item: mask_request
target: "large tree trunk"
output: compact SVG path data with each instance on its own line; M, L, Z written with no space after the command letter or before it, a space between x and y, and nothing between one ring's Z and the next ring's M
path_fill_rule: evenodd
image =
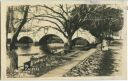
M72 39L70 37L68 40L69 50L72 50Z
M67 43L66 42L64 46L65 52L65 53L69 53L70 51L71 49L72 51L72 36L68 36L67 39L68 40Z
M68 51L72 50L72 45L73 47L72 42L72 36L68 36L67 40L68 38L67 46L67 50L70 50Z
M29 6L27 6L26 5L24 14L23 19L17 30L14 34L12 38L12 40L10 46L10 52L13 48L14 49L17 47L15 45L17 41L17 38L22 28L27 21L28 12Z
M8 73L14 73L14 70L17 69L18 69L18 57L15 51L13 50L14 51L9 51L8 54L8 63L7 61L8 65L7 66L10 72Z
M22 28L27 21L28 12L29 6L25 6L24 15L23 14L23 19L17 30L14 34L11 41L10 46L9 54L11 55L9 55L10 61L10 67L9 67L11 72L14 72L15 69L18 69L18 57L15 51L16 45L15 45L17 41L17 38Z
M74 34L77 30L76 28L75 30L71 32L70 28L69 30L68 28L68 34L67 38L68 40L67 45L69 46L67 46L69 51L73 49L73 45L72 38Z

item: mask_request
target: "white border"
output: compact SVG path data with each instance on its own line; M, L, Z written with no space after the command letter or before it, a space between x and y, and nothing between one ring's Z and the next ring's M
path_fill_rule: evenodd
M54 77L38 78L6 78L6 21L5 23L6 19L6 14L7 10L6 12L7 9L6 9L8 5L27 5L29 4L34 5L41 4L39 5L44 4L92 4L92 3L85 1L81 0L77 1L76 0L72 1L62 1L62 2L58 0L59 1L48 0L50 1L46 0L42 1L38 0L33 1L35 0L31 1L27 1L13 2L14 1L10 2L2 2L1 7L1 12L2 10L1 15L1 67L2 65L1 70L1 79L12 80L113 80L122 79L126 79L126 75L127 69L128 68L122 69L125 70L125 74L124 72L122 76L108 76L92 77L78 77L80 78L76 77ZM127 19L126 14L126 9L124 10L125 16L124 14L125 21L124 19L125 23L124 21L125 26L123 27L125 27L123 33L124 31L123 35L125 39L127 33L126 28L126 22L127 24L126 19ZM125 6L126 4L122 2L101 2L96 4L121 4ZM126 45L128 44L124 45L124 56L123 54L124 62L123 67L126 67L126 59L127 61L126 55L127 57L126 52L126 48L127 46ZM127 41L128 40L124 40L125 44Z

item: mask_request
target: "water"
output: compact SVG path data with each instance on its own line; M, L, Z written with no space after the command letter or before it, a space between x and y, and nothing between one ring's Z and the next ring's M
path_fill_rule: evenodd
M15 50L18 55L27 55L27 54L31 55L36 54L34 55L42 53L43 55L43 50L40 49L40 46L30 45L32 46L27 47L29 46L19 46L18 49Z
M39 46L31 45L27 46L29 45L20 45L19 44L18 49L15 50L18 55L25 55L23 56L29 55L33 55L44 54L43 50L39 48L41 47ZM62 43L51 43L53 44L49 44L49 45L52 50L56 49L54 50L59 50L64 48L64 44Z
M31 61L30 60L32 57L37 58L41 57L45 55L47 55L42 51L44 50L40 49L40 46L30 45L29 46L25 45L18 45L18 48L14 51L17 53L18 57L18 67L23 67L25 62ZM58 51L63 50L63 48L64 44L54 44L56 43L48 45L53 49Z

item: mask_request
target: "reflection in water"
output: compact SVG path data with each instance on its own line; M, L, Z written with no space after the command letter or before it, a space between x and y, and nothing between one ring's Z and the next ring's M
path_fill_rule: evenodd
M23 67L25 62L31 61L30 60L32 57L37 58L41 57L45 55L46 55L44 51L43 52L43 48L42 50L40 46L36 46L32 44L31 45L27 45L23 44L25 45L21 44L23 45L18 45L18 47L19 48L15 49L16 54L17 52L18 58L18 67ZM50 46L51 50L55 50L59 51L62 50L63 46L63 44L50 44Z
M34 56L36 58L44 56L44 54L42 50L41 51L40 46L30 45L19 45L17 49L15 50L18 56L18 67L23 67L25 62L31 61L29 60Z
M42 46L37 45L39 46L35 45L37 46L33 45L19 45L17 49L15 50L18 55L25 54L44 54L44 50L40 47ZM51 43L53 44L48 44L48 45L50 48L50 50L55 50L60 51L58 50L63 50L64 46L64 44L62 43Z
M28 46L19 46L17 50L16 48L16 52L18 55L23 54L37 54L38 52L38 54L42 53L43 55L43 52L40 48L40 46L30 45Z

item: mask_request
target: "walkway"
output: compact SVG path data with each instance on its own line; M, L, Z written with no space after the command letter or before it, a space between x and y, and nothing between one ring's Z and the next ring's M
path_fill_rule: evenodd
M58 67L55 69L51 71L50 71L47 73L39 77L61 77L66 73L72 68L78 64L86 58L93 54L96 50L97 49L91 49L87 51L80 51L77 57L74 58L70 61L66 63L62 66Z
M115 76L123 74L122 73L122 45L116 45L114 46L110 46L110 50L111 49L114 51L113 56L115 66L114 64L115 67L115 71L111 74L113 75L117 75ZM118 41L120 43L123 41ZM125 52L124 51L124 53L125 53Z

